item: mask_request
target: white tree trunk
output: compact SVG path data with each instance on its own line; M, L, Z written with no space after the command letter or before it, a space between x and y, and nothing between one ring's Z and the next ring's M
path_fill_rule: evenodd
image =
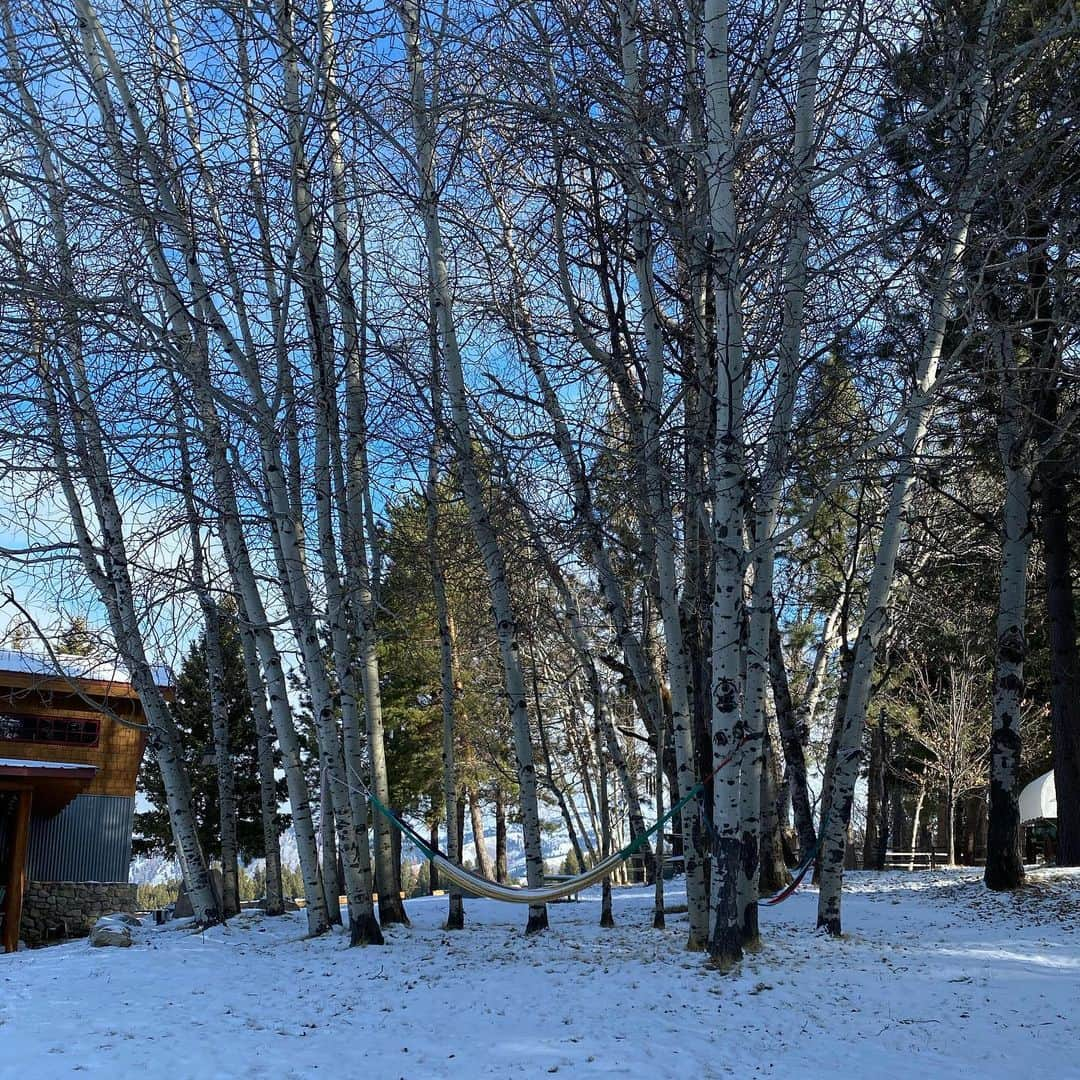
M195 916L202 926L217 923L221 918L196 829L189 781L183 764L179 736L148 662L136 614L124 537L122 516L109 475L104 435L83 365L81 337L76 319L68 315L59 329L68 369L55 372L40 349L38 373L43 385L42 404L53 458L84 568L105 606L113 635L141 701L147 721L149 745L161 772L171 825ZM0 7L10 73L14 76L46 184L46 197L60 274L70 284L61 295L75 295L73 267L59 179L37 107L25 84L8 2ZM89 488L100 535L97 543L82 509L77 483L82 480ZM64 437L65 402L68 421L74 429L81 459L74 470ZM74 388L76 400L71 402L56 386L56 374L63 374Z
M171 385L175 407L176 434L180 458L180 485L183 495L191 548L192 584L203 615L205 651L209 687L219 806L219 834L221 847L223 916L230 917L240 912L237 830L238 826L234 792L235 782L228 726L228 708L224 691L224 659L222 651L220 611L208 585L203 548L202 525L195 500L193 464L191 458L186 415L182 405L178 386L173 378Z
M773 587L775 550L773 537L788 464L793 415L800 370L800 347L808 275L807 260L815 135L814 120L821 47L819 0L807 0L801 23L801 52L791 170L793 187L806 192L794 202L794 219L785 257L781 337L774 403L766 448L765 466L754 508L754 550L746 664L744 714L747 748L743 755L741 779L742 854L737 887L737 905L744 947L756 947L758 940L758 853L760 849L762 776L766 739L765 699L769 675L769 643L774 611Z
M1034 470L1027 444L1030 438L1020 384L1023 375L1016 366L1010 327L997 327L999 367L1003 415L999 423L998 443L1005 476L1005 496L1002 514L1001 563L997 619L993 721L990 743L989 823L984 881L991 890L1018 888L1024 881L1018 801L1025 658L1026 652L1027 579L1033 535L1031 488Z
M242 612L239 629L244 659L246 683L255 721L260 789L260 806L265 862L265 914L269 916L282 915L284 910L279 834L277 823L278 799L274 763L274 734L269 710L266 701L266 689L259 666L255 635Z
M372 783L376 796L388 807L390 803L389 780L386 765L375 627L372 572L367 553L366 532L374 545L374 529L365 528L365 507L370 505L370 480L367 463L366 364L364 316L357 305L353 284L352 256L358 251L363 262L365 248L362 234L357 236L350 219L343 141L338 116L338 86L332 0L319 0L320 70L324 88L321 115L330 157L334 268L334 293L340 318L346 378L347 483L338 485L338 504L344 508L341 519L348 594L355 610L352 621L361 654L361 672ZM328 565L327 580L337 669L350 675L343 684L342 721L348 739L358 739L355 688L341 580L334 560ZM379 914L382 924L409 922L395 884L398 878L390 823L378 813L375 818L377 876L379 881ZM328 430L334 425L336 415L333 368L323 367L323 399ZM354 798L353 805L363 864L371 862L367 850L367 816L362 802ZM328 499L321 548L332 551L333 540ZM306 228L311 229L310 208L305 213ZM325 337L330 339L330 327L324 328Z
M539 889L544 875L533 751L529 729L525 682L520 665L516 629L503 554L487 510L474 453L467 396L453 310L449 273L444 254L434 175L434 135L428 110L426 81L420 43L419 7L414 0L404 0L399 9L412 102L411 119L416 143L420 205L427 245L429 279L443 346L455 454L472 527L486 571L503 669L517 765L528 885ZM531 906L526 933L537 932L547 927L546 906Z
M624 0L619 4L621 55L631 134L626 182L628 218L643 331L646 344L646 372L641 398L642 447L641 452L645 485L645 510L654 538L662 623L667 655L667 670L671 701L673 738L681 797L688 795L696 782L690 690L690 672L682 625L671 501L661 453L661 421L664 381L664 347L662 321L654 280L654 246L648 210L642 188L643 140L639 110L642 106L639 49L643 37L637 0ZM696 820L696 808L691 802L682 815L689 926L688 949L704 949L708 938L709 904L704 872L705 840Z
M924 778L919 784L913 816L911 835L911 845L908 871L914 871L916 867L916 855L922 812L925 800L926 790L926 783Z
M736 212L732 187L735 148L732 128L728 59L728 6L726 0L707 0L704 7L704 84L706 131L704 153L715 286L717 371L715 395L715 442L712 450L714 585L712 608L712 717L713 759L717 770L714 780L714 866L712 880L712 924L709 947L712 962L721 970L729 970L741 957L742 928L738 910L738 875L742 847L739 746L745 737L742 692L742 639L744 619L744 524L747 509L743 438L744 359Z
M975 60L976 81L967 130L973 160L963 186L931 302L928 324L916 375L916 387L907 404L902 449L871 574L864 616L857 636L831 789L826 799L830 815L821 839L818 922L830 935L841 935L841 894L846 838L860 765L862 740L876 654L885 626L891 589L919 458L924 442L937 389L947 322L953 312L955 287L960 273L983 156L982 139L988 100L986 45L998 0L988 0L980 29L980 51Z
M460 864L462 838L458 830L458 801L462 796L457 774L455 744L455 688L453 643L444 569L439 544L438 432L442 421L441 385L437 337L432 318L432 361L431 396L433 419L433 433L425 491L426 509L426 536L439 636L440 670L440 698L442 718L442 789L447 828L447 852L451 861ZM451 885L445 929L451 930L464 928L464 906L461 891Z
M338 857L335 830L335 817L331 792L327 777L328 773L325 762L321 762L320 773L319 812L319 835L321 847L321 870L322 886L330 921L335 925L342 925L340 894L342 885L338 871Z
M172 329L180 336L186 375L191 383L204 446L210 464L229 570L255 633L286 774L304 884L309 933L322 933L329 924L320 882L316 844L307 789L282 666L244 539L231 471L226 454L227 445L216 414L206 352L204 325L220 337L227 353L243 365L245 358L227 324L212 304L190 236L184 231L185 223L136 108L135 101L93 9L88 0L77 0L82 46L91 74L101 125L114 158L117 174L136 219L143 223L143 241L161 289ZM119 94L141 152L148 165L169 226L185 254L184 269L195 294L200 317L193 320L179 302L183 291L174 280L171 265L148 221L140 192L134 187L124 145L116 127L108 79L117 82Z

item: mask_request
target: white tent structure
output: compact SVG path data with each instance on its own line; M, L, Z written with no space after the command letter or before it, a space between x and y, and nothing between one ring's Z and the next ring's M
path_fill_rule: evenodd
M1052 770L1034 780L1023 789L1019 798L1019 812L1021 825L1041 819L1057 819L1057 804L1054 774Z

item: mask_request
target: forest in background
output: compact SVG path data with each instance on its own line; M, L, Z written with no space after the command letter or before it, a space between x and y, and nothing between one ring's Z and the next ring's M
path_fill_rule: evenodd
M688 942L725 971L758 942L757 899L816 854L819 926L839 936L844 865L883 866L887 852L934 847L953 859L984 859L990 889L1023 883L1018 791L1053 766L1058 793L1057 861L1080 864L1080 704L1076 626L1077 320L1080 18L1071 0L885 3L551 2L366 5L326 0L113 0L32 7L0 0L0 319L3 596L17 640L46 648L48 612L88 613L95 648L122 661L141 697L168 827L199 922L209 925L238 909L240 857L265 855L267 911L283 909L278 833L287 806L312 935L339 921L338 892L346 895L352 944L381 942L381 925L407 920L396 889L401 839L368 798L442 832L450 860L462 862L465 813L521 830L528 887L544 880L541 810L560 819L581 866L600 861L701 785L673 833L642 849L651 879L674 843L687 878ZM176 703L165 700L152 664L187 652ZM210 886L209 861L223 865L223 904ZM447 925L462 925L462 897L451 892ZM537 902L526 931L547 925Z

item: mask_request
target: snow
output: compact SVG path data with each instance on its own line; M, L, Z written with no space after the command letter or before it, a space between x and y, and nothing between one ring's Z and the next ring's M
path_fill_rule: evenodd
M35 675L47 678L64 677L74 679L85 679L129 685L130 677L127 671L117 663L105 662L89 657L60 654L53 656L22 650L0 649L0 672ZM168 687L173 683L168 669L159 665L152 665L151 670L155 683L160 687Z
M138 885L157 885L175 882L181 875L178 862L174 859L158 854L133 857L129 870L129 882ZM137 812L143 808L136 806Z
M550 906L552 929L535 939L523 939L523 910L484 901L467 902L467 930L455 934L441 930L445 898L410 900L411 929L390 927L387 948L348 949L342 932L306 941L302 913L272 920L251 912L202 934L181 923L138 929L129 950L93 949L84 940L0 958L0 1076L47 1078L83 1074L124 1078L153 1073L180 1078L354 1076L382 1078L593 1076L696 1077L795 1075L801 1077L1013 1077L1034 1067L1044 1076L1077 1076L1080 1023L1075 1006L1080 978L1080 872L1034 871L1030 886L1016 895L987 893L974 870L850 875L845 905L846 939L833 941L812 932L816 896L809 888L776 909L762 909L764 948L725 978L682 949L686 916L670 917L668 931L651 930L651 888L615 890L616 930L598 928L599 898L595 889L578 902ZM669 904L683 899L676 888L668 888Z

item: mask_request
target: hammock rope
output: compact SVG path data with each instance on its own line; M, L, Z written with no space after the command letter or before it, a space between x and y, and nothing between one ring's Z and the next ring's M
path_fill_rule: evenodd
M760 906L774 906L784 901L794 894L809 871L814 865L821 847L825 829L828 823L828 814L826 814L813 847L800 866L793 871L791 882L771 897L758 900Z
M792 880L774 895L757 900L760 906L774 906L781 903L795 893L809 871L814 865L821 847L829 819L829 813L825 812L815 843L806 857L792 872ZM715 857L720 837L708 814L703 800L700 800L700 822L707 835Z

